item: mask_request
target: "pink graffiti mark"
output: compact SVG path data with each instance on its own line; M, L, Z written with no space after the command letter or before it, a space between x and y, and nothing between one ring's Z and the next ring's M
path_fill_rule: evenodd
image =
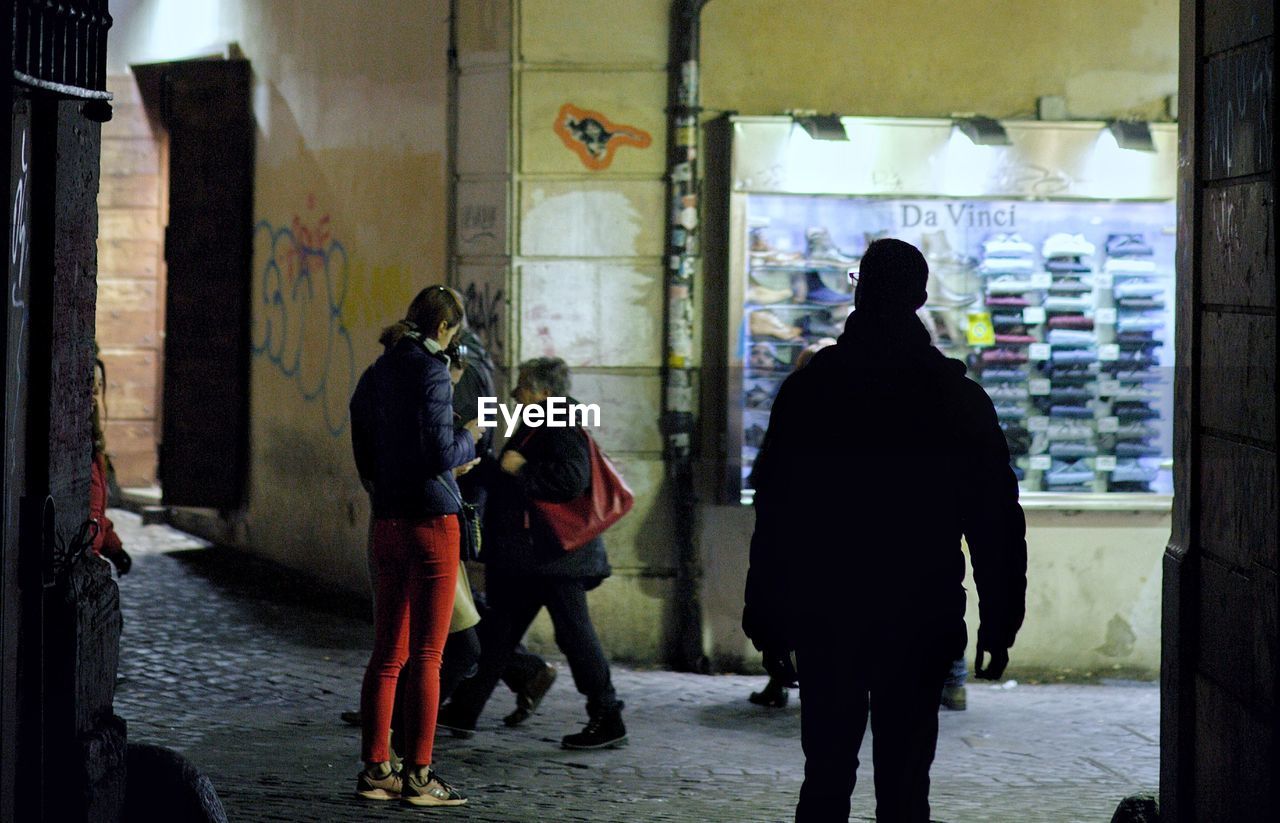
M287 282L292 284L300 273L310 272L315 257L329 246L332 239L331 220L329 213L325 212L319 215L309 214L305 217L295 213L291 222L291 228L295 242L282 257L283 269ZM308 193L306 200L306 210L313 213L316 209L317 199L315 193Z

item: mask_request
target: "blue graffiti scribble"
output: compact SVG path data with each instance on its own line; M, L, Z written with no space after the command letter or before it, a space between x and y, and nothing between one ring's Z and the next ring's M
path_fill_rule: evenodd
M350 335L341 317L348 283L348 257L343 245L334 239L316 246L300 239L292 227L274 227L265 220L255 224L255 248L260 239L268 244L262 272L252 345L255 356L262 356L295 382L304 400L320 403L328 431L336 438L345 430L348 418L347 405L355 383L354 352Z

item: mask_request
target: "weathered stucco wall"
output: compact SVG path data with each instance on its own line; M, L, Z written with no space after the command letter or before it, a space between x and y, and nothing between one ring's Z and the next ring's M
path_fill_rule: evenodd
M367 505L349 456L344 407L355 376L376 355L376 333L422 285L444 280L447 202L447 3L278 0L123 0L114 4L117 64L203 55L236 40L255 70L254 110L258 125L254 315L252 487L241 539L268 556L362 589ZM660 660L668 635L674 571L658 422L661 404L665 112L669 0L460 0L457 223L453 261L469 307L505 367L544 353L566 357L575 372L575 395L603 406L602 444L618 461L637 493L636 511L607 536L616 576L590 596L606 648L619 658ZM1176 92L1176 3L1166 0L1129 3L911 2L712 0L703 13L702 103L709 109L763 114L804 107L848 114L941 115L970 110L1003 117L1032 115L1038 95L1065 95L1072 116L1162 115L1165 96ZM708 651L725 660L746 655L745 639L735 635L747 539L738 524L751 513L706 509L700 529L706 565ZM1032 519L1035 556L1084 558L1098 546L1140 559L1107 558L1138 572L1164 545L1168 525L1115 523L1114 540ZM565 119L598 118L626 137L594 148ZM535 643L551 642L546 622L535 625Z
M1066 676L1074 677L1122 675L1155 678L1160 665L1161 560L1172 522L1169 512L1099 512L1028 510L1028 572L1027 614L1011 655L1010 676ZM731 669L759 669L759 657L740 630L749 538L755 519L751 509L736 507L718 507L705 510L702 543L706 564L703 593L709 651L716 666ZM966 656L972 661L978 623L978 599L971 572L965 572L969 600L966 615L970 641ZM795 561L803 568L820 569L820 560L799 550Z
M947 3L882 0L855 3L842 0L711 0L703 12L703 105L709 109L736 110L744 114L779 114L794 108L853 115L946 116L960 112L976 112L999 118L1032 117L1038 95L1064 96L1072 118L1137 117L1164 119L1164 97L1177 93L1178 7L1176 0L1079 0L953 0Z
M251 475L246 517L238 525L238 539L260 553L358 590L366 587L364 551L368 501L357 481L350 452L346 407L358 373L376 356L378 329L401 315L416 289L445 280L446 214L447 3L389 0L372 5L354 0L252 2L248 0L141 0L113 6L119 47L110 50L115 65L205 56L235 41L254 69L253 109L257 130L254 220L256 224L252 289Z

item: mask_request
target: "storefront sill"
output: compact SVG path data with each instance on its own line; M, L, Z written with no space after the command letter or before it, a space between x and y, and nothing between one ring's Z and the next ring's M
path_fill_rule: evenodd
M1045 492L1021 492L1019 501L1024 510L1047 511L1101 511L1124 512L1152 512L1169 513L1172 509L1172 495L1133 493L1072 494Z

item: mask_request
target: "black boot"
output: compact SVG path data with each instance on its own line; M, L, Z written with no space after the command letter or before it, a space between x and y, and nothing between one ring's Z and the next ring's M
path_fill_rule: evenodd
M610 710L602 711L592 717L581 732L565 736L562 740L562 747L568 749L592 749L611 748L623 745L627 742L627 732L621 716L621 706Z

